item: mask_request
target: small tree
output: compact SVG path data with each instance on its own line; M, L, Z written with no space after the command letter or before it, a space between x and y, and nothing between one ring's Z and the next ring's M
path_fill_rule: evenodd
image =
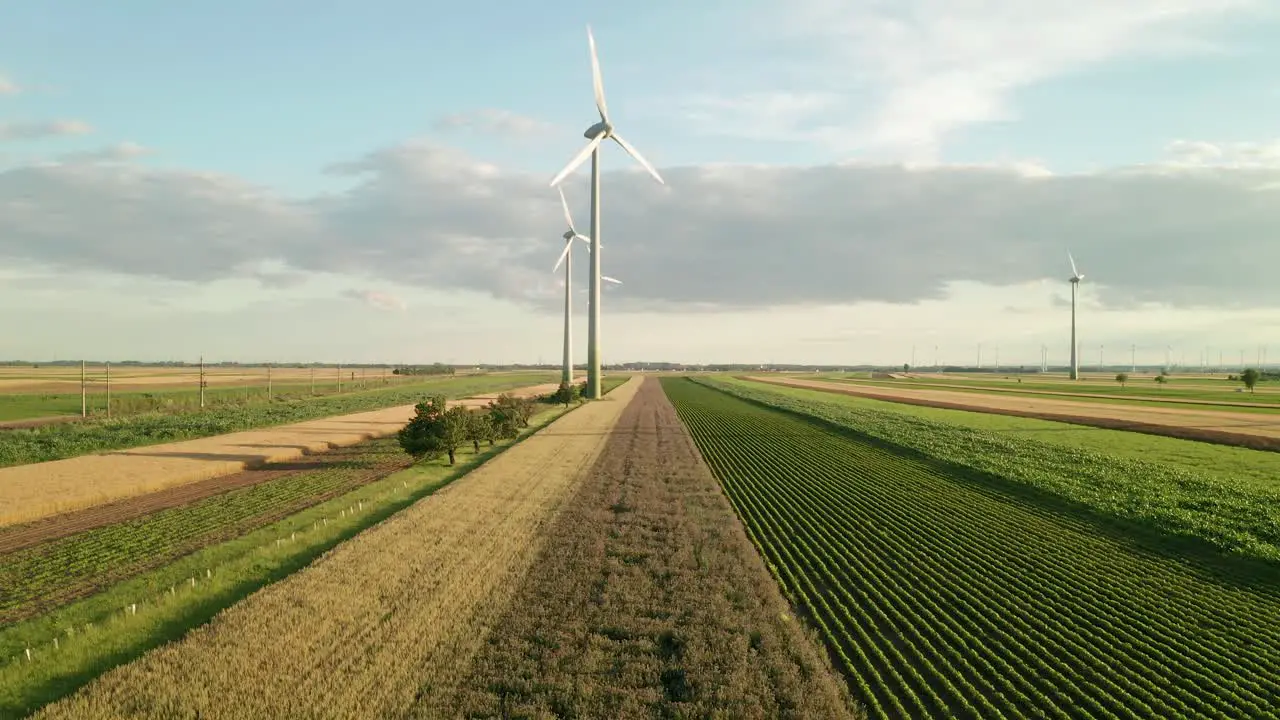
M579 392L577 387L568 383L561 383L557 390L549 396L549 400L554 404L563 404L567 407L579 398Z
M909 372L910 368L910 364L908 363L904 363L903 366L903 372L905 373Z
M403 450L418 460L438 457L445 449L442 443L442 419L446 411L447 401L443 395L436 395L415 406L415 417L411 419L407 425L398 432L398 440Z
M1168 381L1167 376L1163 372L1154 378L1154 382L1156 382L1159 386L1163 387Z
M468 440L471 412L468 408L461 406L456 406L448 409L442 416L440 423L440 434L442 450L447 453L450 466L455 465L456 451L460 445Z
M1126 384L1129 379L1128 373L1123 372L1116 374L1115 380L1124 388Z
M474 453L480 453L480 442L487 440L492 447L494 436L492 423L488 413L479 409L471 409L468 414L467 437L473 444Z
M1240 379L1249 390L1252 393L1256 392L1256 386L1262 374L1256 368L1249 368L1241 372Z
M490 401L487 406L487 412L495 437L503 439L513 439L519 434L519 422L510 403L503 400L511 396L503 394L496 400Z

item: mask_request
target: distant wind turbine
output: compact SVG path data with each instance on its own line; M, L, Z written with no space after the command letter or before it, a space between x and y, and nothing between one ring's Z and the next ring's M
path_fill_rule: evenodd
M1077 292L1079 283L1085 276L1079 273L1073 257L1070 252L1068 252L1073 274L1069 279L1072 291L1071 306L1071 356L1070 379L1079 380L1079 364L1076 322L1076 312Z
M571 285L572 271L572 244L574 239L580 239L589 244L590 240L577 232L573 223L566 198L561 188L557 188L568 228L563 234L566 244L552 272L556 272L561 264L565 265L564 331L563 343L563 361L561 382L565 384L571 384L573 367L572 360L572 289Z
M557 185L584 163L588 156L592 158L591 185L591 207L589 235L591 240L591 268L589 286L588 358L587 396L594 399L601 396L600 300L600 228L600 147L605 139L612 139L661 184L665 184L658 172L639 153L633 146L615 132L609 118L594 37L588 26L588 38L592 68L594 95L600 121L587 129L583 135L591 141L550 181L552 186Z

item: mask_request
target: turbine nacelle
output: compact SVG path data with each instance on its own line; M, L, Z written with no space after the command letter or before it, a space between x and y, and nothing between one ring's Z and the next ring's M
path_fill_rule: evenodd
M612 137L613 126L606 121L601 121L592 125L584 132L583 137L590 140L594 140L597 136L603 134L604 138Z

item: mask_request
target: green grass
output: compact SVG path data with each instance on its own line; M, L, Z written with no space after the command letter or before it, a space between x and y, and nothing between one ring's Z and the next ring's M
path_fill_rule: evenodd
M541 411L520 438L471 454L469 448L459 453L457 466L449 467L444 459L422 463L234 539L205 547L164 567L139 574L100 593L35 618L0 628L0 719L20 717L71 692L106 670L134 659L153 647L176 639L249 594L308 565L326 551L438 490L563 414L562 406ZM139 606L135 615L124 609L135 602ZM33 661L25 660L25 648L32 647Z
M1173 466L1188 472L1206 474L1226 481L1252 483L1263 489L1280 489L1280 453L1131 432L991 413L924 407L828 392L762 384L734 379L723 379L726 384L767 388L769 392L802 400L819 401L847 408L889 413L1043 443Z
M1255 473L1242 478L1152 459L1153 455L1119 454L1089 443L1106 441L1107 436L1095 433L1075 446L1041 441L902 412L890 404L882 408L850 402L842 396L816 391L785 389L747 381L699 380L734 395L819 419L849 431L980 473L999 478L1037 494L1042 494L1122 526L1143 529L1196 546L1207 544L1213 551L1248 560L1280 561L1280 482ZM1232 447L1238 458L1257 458L1272 463L1275 455ZM1131 438L1114 437L1116 445L1132 442L1140 448L1144 437L1133 433Z
M406 458L393 437L330 452L324 465L118 523L97 528L0 555L0 625L29 617L168 561L216 541L234 537L377 478L379 468L387 468ZM0 528L1 536L11 528Z
M1020 480L997 476L945 459L956 454L942 425L895 424L898 446L824 422L745 401L685 379L663 379L665 389L783 589L820 634L870 718L939 717L970 718L1275 718L1280 704L1280 585L1271 577L1221 577L1184 558L1095 523L1092 514L1022 488ZM887 429L893 422L862 419L860 427ZM936 454L913 453L902 445L924 445ZM1210 506L1219 497L1211 491L1199 499ZM1022 452L1032 443L1003 449Z
M174 414L158 413L0 431L0 467L45 461L104 451L197 438L419 402L427 396L437 393L456 398L550 382L556 378L553 373L532 372L505 374L461 376L445 379L426 380L412 385L322 397L280 401L259 405L217 407L200 412Z
M918 378L894 380L873 380L836 376L820 378L856 385L869 385L896 389L925 387L939 390L997 395L1028 396L1086 402L1098 402L1161 407L1182 400L1194 400L1199 402L1182 404L1189 409L1217 410L1226 409L1233 412L1280 413L1280 395L1240 393L1225 389L1218 391L1180 388L1176 379L1162 389L1149 379L1136 378L1128 383L1127 387L1087 384L1015 382L957 380L951 381L928 378ZM1275 406L1258 408L1237 405L1237 403L1257 403ZM1071 397L1046 394L1046 392L1069 393ZM1092 398L1078 393L1106 396Z

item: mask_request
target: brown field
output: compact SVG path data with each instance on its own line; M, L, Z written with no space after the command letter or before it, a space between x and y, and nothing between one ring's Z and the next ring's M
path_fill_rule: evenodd
M549 539L454 694L436 693L414 709L417 717L576 717L609 718L687 717L836 719L856 716L842 681L831 668L818 641L807 635L789 608L656 379L649 378L624 413L596 465L547 533Z
M1020 416L1114 429L1126 430L1266 450L1280 451L1280 416L1273 414L1244 413L1173 407L1133 406L1100 402L1080 402L1046 397L1014 396L916 388L896 388L802 379L752 376L751 380L786 386L812 389L915 405Z
M177 642L158 648L136 661L106 673L69 698L47 706L36 718L183 717L404 717L457 684L543 545L544 530L605 446L608 436L643 380L635 377L601 400L576 409L440 491L331 551L311 566L245 599Z
M0 526L12 525L174 487L225 476L268 463L292 460L301 456L393 434L414 414L412 404L380 410L358 413L264 429L0 469ZM554 391L555 384L519 389L511 394L530 396ZM455 402L476 408L496 397L496 392Z

